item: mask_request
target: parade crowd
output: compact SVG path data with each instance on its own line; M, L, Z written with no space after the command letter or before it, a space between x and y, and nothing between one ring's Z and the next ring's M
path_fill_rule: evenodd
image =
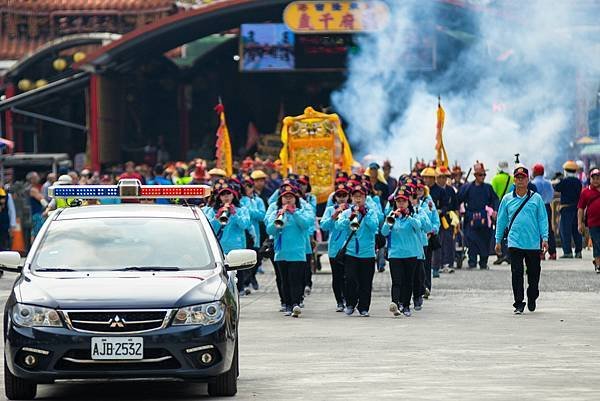
M413 310L420 311L432 290L433 279L462 268L465 258L469 269L489 270L488 257L496 253L495 265L506 263L511 265L515 314L523 313L525 306L534 312L539 294L540 260L555 260L557 255L551 202L560 195L560 219L559 232L563 252L560 258L582 258L583 233L588 233L592 241L596 272L600 273L600 201L600 169L589 171L589 183L576 163L568 160L563 166L564 172L548 181L542 164L533 165L532 171L518 163L510 170L508 162L500 162L490 184L485 181L488 171L483 163L476 162L466 177L458 165L451 168L418 162L411 172L392 178L390 162L372 163L358 173L336 172L334 189L323 208L311 192L310 176L293 174L281 177L277 163L248 159L236 165L236 173L231 176L218 167L208 170L206 161L198 159L190 163L157 164L152 168L127 161L121 171L103 175L89 171L63 171L58 174L47 174L43 183L37 171L28 173L26 190L31 216L31 236L32 241L52 209L80 205L76 200L52 200L47 193L51 185L113 185L121 179L134 178L148 185L212 185L213 192L207 201L191 200L200 206L208 219L225 253L235 249L254 249L259 253L258 263L253 269L238 272L238 288L242 296L260 288L255 276L263 271L261 260L270 259L275 270L281 312L286 316L299 317L311 292L317 240L327 239L327 254L331 268L331 284L335 311L369 317L374 274L389 269L392 283L389 310L395 316L411 316ZM9 250L16 214L9 183L5 183L6 190L0 188L0 247ZM119 199L100 199L101 204L119 203ZM528 290L524 290L524 274L528 275ZM155 203L173 202L161 199Z

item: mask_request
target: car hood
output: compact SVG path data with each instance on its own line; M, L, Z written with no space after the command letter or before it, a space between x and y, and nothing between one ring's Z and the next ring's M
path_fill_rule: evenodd
M98 273L65 275L32 275L22 276L15 285L15 292L18 302L50 307L60 309L155 308L172 308L202 303L220 299L219 291L224 281L224 276L214 271L203 271L201 272L159 272L125 273L117 276Z

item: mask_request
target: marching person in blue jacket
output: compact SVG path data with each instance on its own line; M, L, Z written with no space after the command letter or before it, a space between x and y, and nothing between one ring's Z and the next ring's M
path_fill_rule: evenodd
M306 202L303 206L300 201L300 195L294 186L287 184L280 188L276 211L266 215L266 229L268 234L274 236L274 249L275 255L274 259L278 265L281 277L281 286L286 307L285 316L299 317L301 313L300 303L302 302L306 256L305 239L311 226L314 222L314 216L310 206Z
M415 214L421 221L421 232L420 236L422 251L420 255L417 259L418 263L414 277L413 286L413 300L414 308L418 311L422 309L424 295L426 291L425 280L425 273L426 253L428 242L428 235L433 229L433 225L431 222L429 215L429 208L426 206L422 207L418 191L419 185L423 186L424 184L419 179L414 179L410 187L411 191L411 204L415 212Z
M264 203L261 198L256 195L254 191L254 181L250 178L245 178L242 183L244 194L241 199L240 204L248 211L252 229L251 231L252 243L247 245L256 251L258 251L264 239L260 237L260 224L264 219L266 211ZM259 287L256 277L256 274L261 263L259 258L255 267L247 271L245 286L251 285L257 291Z
M281 187L285 185L287 183L292 182L294 187L298 188L298 175L293 173L290 173L284 181L283 179L282 185L281 183L280 188L275 190L271 195L268 200L269 205L277 203L278 200L280 196Z
M526 305L531 312L535 311L537 298L539 297L539 282L541 270L540 261L540 246L545 253L548 249L548 221L544 202L541 196L528 189L529 175L527 168L519 165L514 171L515 188L512 192L505 195L501 202L498 214L496 230L496 253L500 255L502 239L507 236L509 254L511 259L512 285L513 290L515 314L522 314ZM527 295L527 303L524 302L524 260L527 267L528 284Z
M424 268L425 272L424 277L424 285L425 287L424 298L428 298L430 294L432 286L432 254L433 250L431 244L437 237L440 225L440 218L432 198L431 197L428 192L428 188L420 178L417 184L417 193L419 200L419 208L424 211L425 211L429 218L431 225L431 229L427 234L428 241L424 249L425 255Z
M236 193L232 187L227 182L220 185L213 207L204 209L207 218L216 234L224 253L226 254L233 250L247 248L246 231L251 228L251 221L247 210L241 207ZM238 281L237 285L240 292L244 291L245 271L238 271Z
M346 304L344 312L348 315L352 315L356 307L362 317L368 317L371 300L372 284L374 274L375 252L375 239L379 226L377 209L366 205L367 190L361 185L356 185L351 189L352 207L343 212L335 224L335 228L346 233L348 237L352 235L349 240L344 261L346 283L344 293Z
M335 204L326 208L320 223L321 229L329 233L328 248L328 253L332 274L332 288L337 303L336 312L343 312L345 306L343 293L345 281L344 268L344 264L335 262L335 257L345 242L348 234L345 230L340 230L336 229L335 224L341 213L349 208L348 202L349 200L349 188L343 184L338 184L334 193Z
M312 270L311 261L313 257L313 243L312 239L315 232L315 224L313 224L308 233L306 240L306 259L304 291L304 295L307 296L311 293L313 284L312 279ZM297 181L300 191L301 199L309 204L313 211L314 216L313 223L316 221L317 198L311 193L310 178L306 175L299 175Z
M411 315L410 302L413 290L414 275L418 264L417 260L423 253L421 235L421 218L417 216L410 202L411 192L408 188L400 188L396 193L394 201L396 208L386 219L380 233L388 237L388 246L390 270L392 281L390 311L396 316L400 315L399 307L403 308L401 312L407 317Z

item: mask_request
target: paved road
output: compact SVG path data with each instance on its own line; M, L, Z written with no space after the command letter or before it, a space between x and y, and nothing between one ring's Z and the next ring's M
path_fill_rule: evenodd
M488 271L460 271L434 280L434 293L422 311L409 318L393 318L388 311L390 278L388 272L376 274L371 318L349 317L333 311L334 303L329 287L330 277L326 269L315 277L315 288L300 319L285 318L277 311L278 303L273 274L260 275L262 290L243 298L240 353L241 373L237 400L357 400L362 399L385 400L513 400L600 400L600 313L600 276L593 272L590 254L582 261L544 262L538 311L518 316L512 314L509 268L505 265ZM101 384L40 386L38 399L55 400L191 400L208 398L205 386L176 383L140 384ZM0 279L0 297L6 298L10 285L8 277Z

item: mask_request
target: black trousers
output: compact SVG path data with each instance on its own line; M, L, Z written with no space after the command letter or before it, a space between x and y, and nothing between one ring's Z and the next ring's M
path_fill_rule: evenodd
M253 268L246 270L246 275L245 279L244 284L246 287L252 284L257 282L256 280L256 276L258 269L262 262L261 258L257 257L257 262ZM257 252L257 256L258 255L258 248L253 248L253 250Z
M273 265L276 277L276 283L281 304L285 304L284 299L284 297L282 285L282 281L281 272L279 266L279 262L274 261L274 259L270 259Z
M239 292L243 291L246 285L247 278L248 272L247 270L237 270L236 273L237 281L236 285Z
M549 235L548 243L549 247L548 252L551 255L556 254L556 237L553 229L552 222L552 211L550 203L545 205L548 219Z
M351 256L346 256L345 261L345 289L344 293L346 300L346 307L357 308L359 312L368 311L370 307L372 290L372 283L375 271L373 267L375 262L375 258L358 258Z
M424 287L431 291L432 285L432 268L431 264L432 258L432 252L427 245L424 248L425 255L424 268Z
M540 256L540 250L527 250L516 248L509 248L509 252L511 260L512 284L514 299L514 308L519 307L524 305L524 261L527 268L526 274L528 278L528 283L527 296L529 300L536 300L539 295L539 283L541 271Z
M425 266L424 268L425 261L418 259L414 276L412 293L415 299L421 297L425 292Z
M345 281L344 264L336 263L334 258L330 257L329 259L332 272L332 287L333 291L337 304L344 304L344 296L343 294Z
M284 302L283 302L288 308L301 303L303 294L304 284L304 274L305 262L301 261L297 262L283 261L279 261L278 264L281 276Z
M414 277L417 265L417 257L413 258L390 258L390 272L392 281L391 294L392 302L396 303L399 306L409 307L413 288Z
M313 256L312 254L306 254L305 275L304 284L305 288L307 286L311 288L313 284L312 279L312 275L311 260Z

